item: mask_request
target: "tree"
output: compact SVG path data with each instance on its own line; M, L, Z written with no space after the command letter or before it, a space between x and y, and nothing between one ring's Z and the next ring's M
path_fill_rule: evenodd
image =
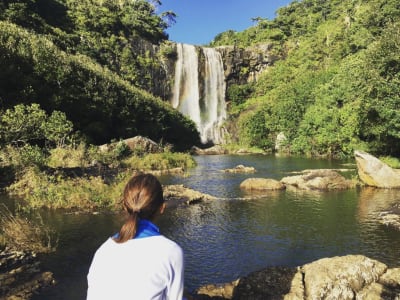
M39 104L34 103L30 105L18 104L11 109L7 109L4 113L0 115L0 144L6 144L23 145L38 142L48 141L57 145L58 146L62 146L66 138L72 131L72 123L68 121L64 113L59 111L54 111L49 117L46 112L40 108Z

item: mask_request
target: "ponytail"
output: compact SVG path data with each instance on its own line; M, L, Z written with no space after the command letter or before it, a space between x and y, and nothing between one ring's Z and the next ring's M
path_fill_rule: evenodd
M127 220L123 225L120 230L118 236L113 238L115 242L119 243L123 243L130 239L132 239L136 234L137 229L138 227L138 223L139 217L137 212L134 212L129 214L129 216Z
M149 174L140 174L131 178L125 186L122 199L123 208L128 214L128 218L121 228L118 236L113 238L117 243L123 243L135 237L138 227L139 219L144 219L151 220L164 202L162 186L161 185L157 178Z

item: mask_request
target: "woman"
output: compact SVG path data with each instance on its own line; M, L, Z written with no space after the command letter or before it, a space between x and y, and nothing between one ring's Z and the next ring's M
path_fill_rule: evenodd
M118 300L131 299L143 300L160 299L181 300L183 296L184 278L184 266L183 251L179 245L159 233L159 229L153 222L156 217L164 212L165 205L161 183L151 174L141 174L131 178L125 187L122 202L124 209L128 214L128 219L122 227L119 232L102 244L95 254L87 276L88 282L87 300L114 299Z

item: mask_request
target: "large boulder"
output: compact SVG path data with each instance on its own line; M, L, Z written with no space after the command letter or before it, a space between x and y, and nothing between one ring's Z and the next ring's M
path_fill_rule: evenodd
M160 152L162 151L162 147L160 147L157 143L150 139L146 137L140 136L137 136L123 140L132 151L138 151L136 150L142 151L145 153L155 153Z
M290 300L311 300L334 299L346 300L355 299L399 299L400 293L400 268L389 269L385 264L362 255L349 255L337 257L324 258L304 265L300 267L269 267L249 274L232 283L225 285L215 285L213 290L211 284L206 288L197 289L197 295L192 299L233 299L240 300L244 299L261 300L277 299Z
M309 190L326 190L343 189L347 189L354 186L354 183L338 173L337 171L329 169L316 169L314 170L304 170L301 175L297 175L285 177L281 179L281 182L286 185L290 185L300 189Z
M163 148L157 144L157 143L150 139L146 137L140 136L136 136L134 137L122 140L121 141L109 144L106 144L99 146L99 150L103 152L107 152L111 151L117 147L119 143L123 143L132 151L147 153L153 153L162 152Z
M356 295L366 287L377 281L387 270L387 266L379 261L373 260L361 255L348 255L348 256L328 258L324 258L305 265L301 268L304 275L305 299L336 299L349 300L356 299Z
M400 188L400 171L392 168L375 157L365 152L361 151L355 151L354 155L357 163L358 175L361 181L366 185L381 188Z
M270 190L281 190L285 189L285 185L278 181L273 179L263 178L249 178L245 180L240 184L240 188L246 190L255 190L259 191Z

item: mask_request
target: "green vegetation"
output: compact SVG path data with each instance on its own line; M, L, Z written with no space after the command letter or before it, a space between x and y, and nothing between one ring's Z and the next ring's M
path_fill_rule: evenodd
M136 1L90 0L79 1L71 0L18 0L1 2L0 8L0 66L2 70L0 77L0 109L12 109L15 105L36 103L49 114L55 111L63 112L72 125L88 142L98 144L105 143L111 140L134 136L139 134L157 141L163 140L176 146L177 150L184 150L199 142L198 134L194 124L160 99L144 91L152 89L156 83L153 75L159 72L162 62L161 57L169 54L167 45L161 47L162 53L154 53L152 43L160 44L167 40L165 30L174 17L172 11L157 15L155 5L143 0Z
M148 136L156 141L163 140L173 144L179 149L185 149L198 142L198 135L194 123L183 116L163 101L131 85L110 71L85 56L79 55L68 55L59 49L45 37L33 34L12 24L0 22L0 32L3 36L0 40L0 50L8 55L0 56L0 63L3 67L1 82L3 91L7 98L2 101L3 107L12 108L11 104L29 103L36 102L46 111L62 111L73 124L75 129L80 131L90 142L99 143L105 143L114 138L123 138L138 135Z
M119 199L124 184L133 173L138 171L161 170L179 167L183 169L193 167L195 163L192 157L185 153L170 153L170 146L163 147L159 145L163 152L147 154L139 149L132 151L124 141L115 142L103 150L98 146L87 144L83 142L76 143L80 136L73 135L73 125L62 112L54 111L49 115L37 104L25 105L19 104L11 109L7 109L0 116L0 167L4 173L8 173L8 177L3 176L2 180L8 180L11 184L5 189L10 193L21 197L20 208L28 210L41 207L85 210L105 208L112 208Z
M21 197L21 208L29 209L45 207L50 208L66 208L80 210L89 210L106 208L113 209L119 203L120 195L127 180L136 172L141 171L146 172L154 170L164 170L178 167L185 170L195 166L195 161L189 154L168 152L148 154L142 156L132 155L117 159L115 153L95 153L93 149L83 149L81 145L76 149L54 149L47 159L48 165L25 167L22 173L17 174L16 180L7 189L8 193ZM97 161L97 166L90 166L90 162L94 157L98 158L103 157L104 161ZM114 157L112 167L104 163ZM61 165L56 164L57 160Z
M244 47L260 43L267 43L273 46L272 54L280 58L273 66L263 73L249 94L248 86L230 87L227 94L232 103L230 107L231 123L238 124L237 135L239 143L272 150L278 133L283 133L286 138L285 151L289 153L304 154L315 156L331 156L340 157L352 155L355 149L365 150L378 155L400 156L400 116L398 108L400 103L400 47L400 6L398 1L369 0L345 1L332 0L328 1L310 0L296 1L278 10L275 20L255 18L255 25L241 32L228 31L218 35L210 45L215 46L228 44Z

